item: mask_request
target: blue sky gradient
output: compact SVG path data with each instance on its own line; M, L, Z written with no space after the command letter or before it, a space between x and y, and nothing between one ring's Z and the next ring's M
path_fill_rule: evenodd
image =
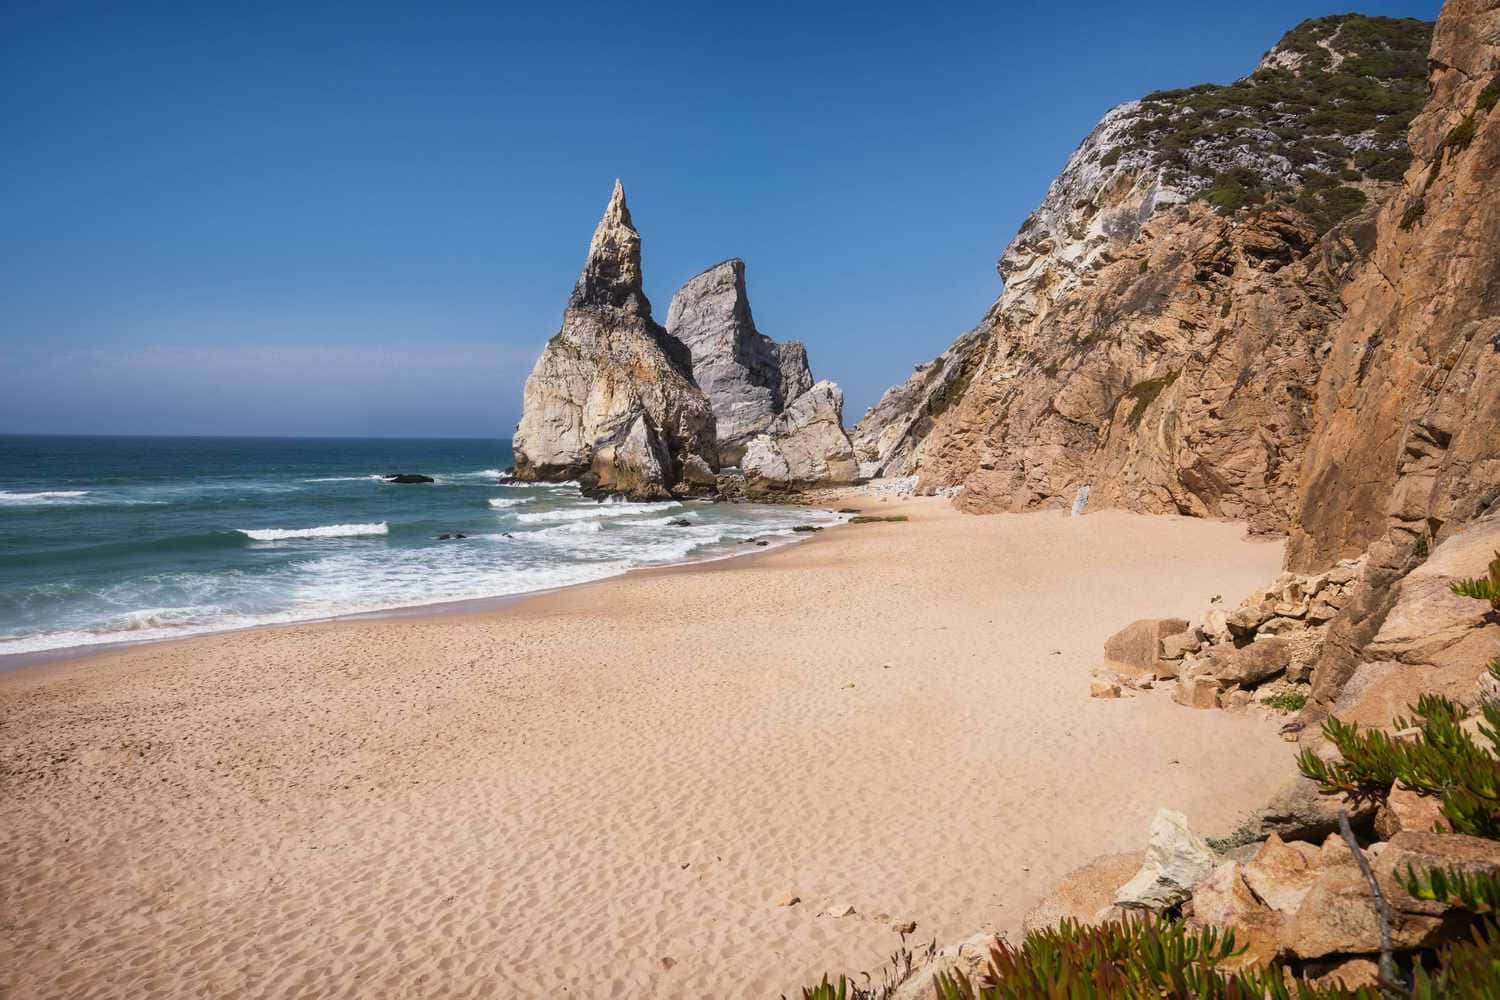
M8 159L0 185L0 432L505 436L514 429L524 377L559 318L614 177L622 177L644 245L646 284L659 320L682 280L728 256L744 257L757 324L769 336L806 342L815 374L843 384L850 425L883 391L979 320L1001 288L993 262L1072 150L1107 108L1155 89L1235 79L1298 20L1339 11L1303 0L1234 4L1142 0L1139 4L563 4L8 4L0 23L0 134ZM1361 12L1434 18L1437 1L1371 2Z

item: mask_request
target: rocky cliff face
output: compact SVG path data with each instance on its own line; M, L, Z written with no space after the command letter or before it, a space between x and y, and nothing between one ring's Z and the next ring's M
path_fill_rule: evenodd
M1346 688L1363 688L1370 677L1394 663L1475 672L1500 646L1493 624L1481 639L1441 640L1432 602L1415 612L1397 613L1414 592L1409 580L1428 568L1423 559L1464 538L1500 500L1500 199L1495 192L1500 160L1500 8L1492 0L1447 0L1431 52L1431 100L1410 128L1413 160L1399 191L1379 214L1376 252L1345 295L1350 309L1331 332L1331 351L1316 392L1316 432L1300 468L1299 504L1288 547L1288 567L1314 571L1345 555L1367 552L1366 567L1346 612L1334 621L1313 679L1312 716L1347 702ZM1422 649L1391 652L1383 639L1394 619L1426 629ZM1480 564L1488 539L1469 556Z
M1379 217L1377 245L1370 264L1347 291L1348 312L1334 329L1316 400L1317 435L1302 464L1299 511L1291 535L1288 560L1292 568L1311 569L1360 552L1389 532L1438 542L1500 498L1500 186L1500 114L1495 113L1500 80L1500 8L1480 0L1448 0L1432 44L1431 101L1411 126L1410 143L1414 158L1398 194L1386 203Z
M978 349L984 339L985 327L978 327L966 333L932 362L917 365L908 380L886 391L856 426L853 437L862 476L908 476L921 465L924 445L941 415L963 396L978 360Z
M784 408L813 385L804 346L794 341L779 344L756 329L745 285L745 264L737 258L723 262L688 280L673 297L668 311L667 332L691 353L691 374L710 401L716 420L720 461L727 465L737 465L751 439L767 430Z
M855 431L862 458L874 468L918 473L924 490L963 486L956 503L973 513L1070 503L1079 485L1092 486L1091 505L1245 518L1259 531L1286 530L1296 501L1296 474L1312 428L1314 391L1328 347L1328 325L1344 311L1339 295L1373 245L1372 209L1407 161L1403 133L1421 101L1430 24L1350 15L1305 23L1285 37L1251 76L1230 85L1161 92L1112 110L1081 145L999 261L1006 290L979 327L877 405Z
M579 480L588 491L652 497L711 489L717 464L714 417L707 398L692 379L689 351L652 320L651 307L642 289L640 237L632 222L622 186L617 181L607 208L594 233L584 267L568 303L560 331L550 339L524 388L523 414L513 441L518 479Z

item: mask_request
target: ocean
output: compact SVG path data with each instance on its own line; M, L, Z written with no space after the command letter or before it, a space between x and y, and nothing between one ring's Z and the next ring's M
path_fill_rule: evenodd
M512 460L509 442L481 440L0 436L0 666L5 655L122 641L171 638L205 632L532 592L609 577L631 569L757 551L746 539L791 542L795 525L835 523L839 517L817 509L698 501L652 503L596 502L581 496L574 484L501 485L499 477ZM382 481L387 473L426 473L433 484L399 486Z

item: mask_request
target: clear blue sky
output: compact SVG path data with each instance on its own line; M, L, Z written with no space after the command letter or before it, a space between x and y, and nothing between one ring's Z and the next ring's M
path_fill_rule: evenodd
M724 257L744 257L757 323L769 336L806 342L815 374L842 383L851 425L881 392L977 321L1001 288L993 262L1073 148L1108 107L1152 90L1243 76L1282 32L1303 18L1337 12L1322 2L953 3L943 4L565 4L61 3L8 2L0 16L0 219L0 432L443 435L508 437L519 414L521 382L553 331L615 176L623 179L644 244L647 288L660 320L679 282ZM1435 18L1436 0L1371 1L1362 12Z

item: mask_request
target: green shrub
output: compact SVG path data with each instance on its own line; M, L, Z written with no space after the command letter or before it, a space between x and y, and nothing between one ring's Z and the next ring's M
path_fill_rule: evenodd
M991 949L989 967L977 981L960 971L937 975L935 985L939 1000L1034 1000L1041 997L1062 1000L1177 998L1199 1000L1288 1000L1291 996L1279 965L1253 966L1233 973L1221 971L1218 964L1243 952L1235 946L1233 933L1209 927L1193 928L1180 921L1144 915L1088 926L1066 919L1056 927L1029 932L1018 949L999 939ZM1314 989L1303 986L1295 995L1303 1000L1346 998L1350 1000L1379 1000L1377 990Z
M1368 200L1364 192L1356 188L1345 186L1327 186L1317 187L1310 185L1304 187L1293 204L1310 218L1321 234L1364 206Z
M1119 146L1111 149L1101 157L1099 162L1101 167L1109 167L1118 162L1122 154L1122 150Z
M1331 717L1323 725L1323 733L1339 751L1342 760L1325 761L1307 748L1296 759L1300 772L1317 782L1325 794L1342 793L1357 801L1384 799L1396 783L1405 788L1440 797L1443 817L1454 832L1500 840L1500 761L1493 748L1500 733L1500 703L1486 702L1480 709L1485 721L1477 727L1488 744L1483 746L1460 724L1466 716L1462 707L1448 699L1424 693L1413 710L1415 719L1397 718L1392 724L1396 731L1418 729L1415 739L1397 739L1380 730L1364 730ZM1500 680L1500 657L1490 665L1490 674Z
M1256 167L1244 169L1253 176L1227 183L1210 165L1224 162L1227 151L1246 151L1252 163L1270 163L1273 156L1285 157L1300 174L1311 168L1338 181L1398 180L1405 166L1407 128L1426 100L1426 60L1433 25L1413 19L1365 18L1359 15L1342 15L1305 22L1284 37L1277 47L1303 55L1305 61L1297 70L1263 69L1230 84L1197 86L1156 92L1143 99L1137 117L1121 140L1127 152L1141 152L1223 213L1265 200L1285 185L1276 173ZM1381 153L1350 165L1349 139L1374 133L1381 138ZM1337 48L1347 56L1336 68L1316 40L1327 41L1337 33Z
M1469 113L1447 134L1442 144L1443 148L1450 153L1456 153L1464 151L1470 146L1477 133L1477 122L1475 113Z
M1475 107L1476 111L1487 112L1493 109L1500 100L1500 75L1497 75L1481 92L1477 99Z
M1484 577L1462 579L1450 585L1452 592L1457 595L1489 602L1493 610L1500 611L1500 552L1495 552L1496 558L1488 564L1488 575Z
M1290 713L1299 711L1307 704L1307 695L1299 691L1282 691L1261 700L1261 704L1282 712Z
M1399 227L1404 231L1409 231L1425 216L1425 201L1420 197L1403 212Z

